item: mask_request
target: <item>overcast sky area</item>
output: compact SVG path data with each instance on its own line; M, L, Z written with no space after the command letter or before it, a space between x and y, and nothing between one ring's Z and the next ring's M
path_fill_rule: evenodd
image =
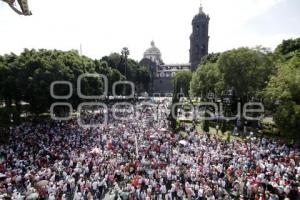
M119 52L125 45L130 51L130 57L136 60L140 60L145 50L150 47L150 43L153 39L157 47L161 50L164 63L189 63L189 39L192 29L191 22L194 16L199 12L200 0L67 0L28 0L33 15L29 17L19 16L9 8L7 4L0 2L0 54L12 52L19 54L24 48L41 48L67 50L80 48L81 43L83 47L83 54L93 58L100 58L113 52ZM260 45L274 49L283 39L300 37L300 0L202 0L204 11L211 17L209 33L210 37L209 52L220 52L242 46L254 47Z

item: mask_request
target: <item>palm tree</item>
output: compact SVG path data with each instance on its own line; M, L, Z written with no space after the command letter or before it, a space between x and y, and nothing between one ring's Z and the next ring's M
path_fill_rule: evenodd
M124 47L123 49L122 47L121 54L124 59L125 63L125 71L124 75L126 78L127 80L127 65L128 57L130 53L129 49L126 47Z

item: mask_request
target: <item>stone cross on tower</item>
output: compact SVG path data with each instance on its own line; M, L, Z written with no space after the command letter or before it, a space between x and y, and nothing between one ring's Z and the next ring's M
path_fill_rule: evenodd
M202 0L200 0L199 14L203 14L204 12L203 11Z

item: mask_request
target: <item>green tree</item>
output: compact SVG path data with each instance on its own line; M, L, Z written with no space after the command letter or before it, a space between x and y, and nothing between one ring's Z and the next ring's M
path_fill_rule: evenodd
M203 130L205 133L209 133L209 121L208 120L204 120L202 126ZM207 116L207 115L206 114L206 116Z
M190 83L192 79L192 72L188 71L180 71L182 72L177 72L175 76L173 77L172 78L172 84L175 92L178 93L182 92L183 94L188 96L189 95Z
M219 93L222 91L223 87L223 80L219 69L216 63L207 63L197 68L196 72L193 74L192 79L190 85L190 90L192 95L204 98L208 96L206 95L211 92L215 93Z
M286 102L278 107L276 112L274 115L274 120L282 133L286 136L292 138L299 140L300 138L299 129L300 131L300 105L298 105L294 102L292 101L288 101L290 102Z
M59 101L50 97L50 86L55 81L70 81L73 85L73 95L69 100L75 109L82 100L77 96L77 78L84 73L94 73L95 71L96 62L93 60L84 56L80 56L77 51L67 51L67 52L55 50L48 50L42 49L37 51L35 50L26 50L18 57L18 66L20 73L16 75L17 84L22 90L22 99L30 104L30 108L31 112L37 115L44 112L48 112L50 105L54 102ZM92 78L82 80L82 93L86 95L96 95L102 93L103 85L102 80L92 79ZM60 87L55 87L55 93L62 95L68 94L68 87L58 86Z
M298 52L300 51L300 37L296 39L292 39L284 40L283 41L280 45L279 44L275 50L275 54L281 55L283 56L287 56L291 53Z
M123 47L125 48L122 48L121 53L124 66L124 74L127 79L127 71L128 61L128 57L130 54L130 52L128 48L127 47Z
M300 104L300 54L299 56L295 56L287 61L288 62L278 64L278 69L276 75L272 76L267 86L264 91L264 94L268 99L279 100L283 102L292 101L297 102L295 103Z
M188 71L184 71L180 72L177 72L175 76L172 79L173 91L172 106L179 102L179 93L182 93L189 98L191 103L192 103L189 93L189 88L190 82L192 78L192 72ZM171 113L170 116L170 120L172 129L175 130L177 124L176 119L173 118L176 116L177 116L177 109L175 109L175 116L173 117Z
M18 68L17 57L17 55L13 54L8 54L1 57L0 58L0 86L1 84L0 91L0 95L1 99L5 102L6 106L11 107L14 102L18 109L22 97L20 88L18 88L16 80L16 75L20 72Z
M111 55L103 57L100 61L105 61L110 68L116 69L120 72L124 80L126 79L127 80L133 82L138 90L137 92L139 92L148 91L149 87L149 83L151 80L151 74L150 70L145 67L141 64L132 59L128 58L129 54L129 52L128 48L124 48L121 50L121 54L116 53L112 53Z
M265 98L265 102L271 107L273 107L273 112L274 120L276 124L282 133L288 137L297 139L299 142L300 138L299 136L300 112L300 53L299 44L300 38L297 39L284 41L276 48L275 53L276 54L275 58L277 73L271 77L271 78L263 92L262 92ZM277 107L273 105L278 105Z
M138 87L138 91L149 91L149 85L151 80L150 73L149 69L147 67L141 66L143 67L138 68L136 74L136 80L135 80Z
M201 65L204 65L210 63L217 63L219 58L220 58L221 53L211 53L203 57L203 59L201 61Z
M272 60L265 54L259 51L247 48L240 48L225 52L221 55L218 61L218 67L222 75L222 78L224 82L224 90L233 90L236 97L241 99L242 103L248 100L249 98L257 96L262 89L266 86L270 78L270 75L274 73L275 69Z

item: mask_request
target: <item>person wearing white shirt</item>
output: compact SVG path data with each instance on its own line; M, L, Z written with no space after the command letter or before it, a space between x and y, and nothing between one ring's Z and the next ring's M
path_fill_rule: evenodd
M79 192L76 192L74 196L74 200L81 200L82 196L83 195Z
M202 199L203 197L204 191L202 187L200 187L198 191L198 198Z
M167 192L166 185L164 184L162 184L160 189L161 191L162 197L164 200Z
M181 188L177 190L177 198L180 200L184 199L183 198L184 192L182 189L182 188Z
M54 193L50 193L49 197L48 195L48 200L55 200L55 194Z
M97 192L98 186L99 186L99 182L96 180L95 179L92 183L92 192L94 196Z

